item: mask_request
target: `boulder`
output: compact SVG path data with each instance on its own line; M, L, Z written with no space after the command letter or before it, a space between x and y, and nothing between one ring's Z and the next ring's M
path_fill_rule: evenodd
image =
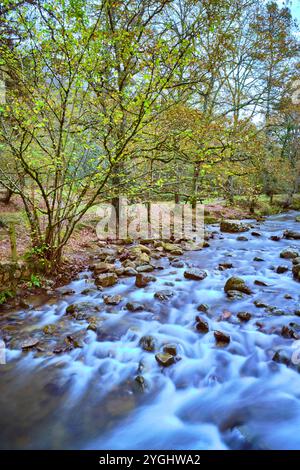
M115 266L112 264L104 262L100 262L95 264L91 267L93 270L95 275L111 272L114 270Z
M246 225L237 220L222 220L220 224L220 228L221 232L232 233L238 233L245 232L249 230L249 227Z
M296 264L298 265L294 265L292 269L293 276L298 280L300 280L300 264Z
M109 287L114 285L117 283L118 279L117 275L114 273L104 273L106 274L101 274L97 276L95 280L95 284L98 286L105 287Z
M238 277L232 277L227 280L227 281L224 287L224 291L228 294L228 291L236 291L244 293L248 295L252 293L251 289L247 286L244 280Z
M71 315L77 320L84 320L90 315L93 313L99 312L100 309L99 306L94 303L90 302L77 302L79 303L72 304L67 307L65 312L67 315Z
M221 271L228 270L226 269L231 269L233 268L233 264L231 263L221 263L218 265L218 269Z
M126 267L125 269L124 267L123 275L126 276L136 276L138 272L134 268L130 267Z
M281 240L281 237L277 235L272 235L274 236L270 236L270 240L274 241L278 241L277 242Z
M276 273L281 274L282 274L288 271L290 269L288 268L290 267L281 265L276 268Z
M184 272L184 276L186 279L195 280L199 281L204 279L208 276L207 275L206 271L196 268L193 268L189 269Z
M154 268L152 265L148 264L145 265L137 266L136 271L139 272L143 273L144 272L151 272L155 269Z
M248 238L244 236L238 236L237 239L237 241L248 241Z

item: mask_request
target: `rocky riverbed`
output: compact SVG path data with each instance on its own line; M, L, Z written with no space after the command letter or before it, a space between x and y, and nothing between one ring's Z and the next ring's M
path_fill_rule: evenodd
M298 362L300 339L300 225L295 212L283 215L271 217L264 222L226 223L210 226L203 249L183 241L179 243L148 242L127 246L99 247L89 269L67 286L42 299L31 299L28 306L2 313L0 322L1 336L6 345L6 364L1 365L0 400L1 431L0 448L69 448L220 449L300 449L300 379Z

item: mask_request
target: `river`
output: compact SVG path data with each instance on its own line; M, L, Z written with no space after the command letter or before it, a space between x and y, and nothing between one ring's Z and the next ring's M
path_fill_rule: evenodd
M141 289L135 288L133 277L123 278L114 286L104 290L107 295L123 295L124 301L115 308L103 305L102 293L94 289L91 272L84 272L67 287L73 291L68 295L60 295L44 304L3 314L0 326L9 325L28 336L41 331L46 324L64 324L66 306L84 300L100 305L101 333L88 330L81 346L60 354L44 353L35 349L21 350L17 338L10 341L6 354L6 364L0 366L0 448L5 449L287 449L300 449L300 376L295 365L288 366L272 360L277 351L289 358L295 349L295 339L281 336L281 328L293 324L294 331L300 330L300 318L294 312L300 309L300 289L291 272L291 260L280 259L280 252L287 247L300 249L300 241L282 239L276 242L270 239L270 235L281 235L285 229L300 230L300 223L295 222L295 212L269 217L265 222L253 224L260 237L245 233L248 240L237 241L238 234L220 234L216 225L209 228L217 232L209 247L200 251L186 252L181 258L186 265L181 268L174 268L166 258L161 260L163 269L155 271L156 281ZM242 277L254 292L236 300L229 299L224 292L224 283L232 275ZM163 368L156 362L155 355L167 343L176 344L178 360L171 366ZM202 282L183 278L187 265L205 269L208 275ZM155 341L155 353L142 350L139 341L143 335L151 335ZM217 346L214 335L215 329L230 335L230 343L224 347ZM207 321L210 331L204 335L195 328L196 314ZM162 303L153 294L162 289L170 289L174 295ZM143 311L130 312L123 306L129 301L141 302L144 306ZM86 328L86 322L73 319L69 323L72 333ZM244 323L235 314L247 311L252 318ZM290 269L280 275L275 271L278 265L285 265ZM222 271L218 267L219 263L232 263L233 267ZM198 304L208 304L208 313L197 311ZM258 308L253 301L259 301L269 307ZM143 382L136 380L136 376L143 376Z

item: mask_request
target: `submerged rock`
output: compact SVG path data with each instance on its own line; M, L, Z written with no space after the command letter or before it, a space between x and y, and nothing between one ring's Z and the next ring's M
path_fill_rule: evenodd
M40 342L39 339L35 338L28 338L28 339L22 342L21 347L24 350L30 349L36 347L39 343Z
M165 301L170 299L170 298L174 296L174 292L170 290L166 289L167 290L157 291L154 295L154 297L161 301Z
M227 293L230 291L236 291L244 293L249 295L252 293L251 289L247 286L244 280L238 277L232 277L227 280L227 281L224 287L224 291Z
M50 335L54 334L57 328L58 327L54 324L51 324L44 326L43 330L44 334L49 335Z
M120 295L115 295L111 296L104 296L104 302L108 305L118 305L123 299L124 298Z
M281 335L286 338L291 339L298 339L298 336L294 330L288 326L283 326L281 330Z
M281 274L282 274L288 271L290 269L288 268L290 267L281 265L276 268L276 273Z
M202 312L207 313L209 309L209 306L206 304L200 304L197 308L198 311Z
M222 271L225 270L233 268L233 264L231 263L221 263L218 265L218 269Z
M270 240L275 241L277 242L281 240L281 237L277 235L272 235L274 236L270 236Z
M67 315L71 315L77 320L83 320L87 318L92 313L97 312L101 309L94 303L90 302L80 302L78 303L69 305L66 309L66 313Z
M248 241L248 238L244 236L238 236L237 239L237 241Z
M186 279L197 280L199 281L204 279L208 276L207 275L206 271L196 268L193 268L189 269L184 272L184 276Z
M251 318L251 314L247 312L240 312L237 314L237 318L238 317L240 321L244 322L248 322Z
M175 363L175 358L173 355L166 353L159 353L155 355L156 361L157 359L158 364L164 367L168 367Z
M134 301L132 302L128 302L126 305L127 310L132 311L130 312L135 312L144 310L144 305Z

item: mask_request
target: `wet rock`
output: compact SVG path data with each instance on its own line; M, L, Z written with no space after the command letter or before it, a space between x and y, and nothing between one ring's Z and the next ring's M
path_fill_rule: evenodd
M295 315L300 317L300 310L296 309L294 312L294 316Z
M162 301L166 301L170 299L170 298L174 296L174 292L168 289L164 289L166 290L163 290L155 292L154 297L159 300Z
M149 247L142 244L139 244L138 246L137 244L135 248L139 250L143 253L148 254L146 255L151 255L151 249Z
M222 271L224 270L231 269L233 268L233 264L231 263L221 263L218 265L218 269Z
M124 298L120 295L114 295L112 296L105 296L103 297L104 301L107 305L118 305L123 299Z
M274 361L281 364L287 365L287 366L291 364L291 362L290 358L286 352L281 350L277 351L276 351L272 359Z
M300 216L299 215L295 217L295 221L298 222L300 222Z
M141 253L141 254L138 258L139 263L143 265L145 264L149 264L150 260L150 256L145 253Z
M154 268L152 265L148 264L146 265L142 265L137 267L136 270L138 272L142 272L140 273L147 272L151 272L155 269Z
M244 322L248 322L251 318L251 314L247 312L240 312L237 314L237 318L238 317L240 321Z
M251 235L255 237L261 237L261 233L254 231L250 233L252 234Z
M288 268L290 267L281 265L276 268L276 273L281 274L282 274L288 271L290 269Z
M76 294L74 293L76 292L72 289L70 288L62 288L64 289L60 290L61 295L65 296L70 295Z
M149 283L154 281L156 279L152 276L148 276L141 273L139 273L136 275L136 279L135 283L136 287L141 288L142 288L146 287Z
M289 230L286 230L283 235L283 237L287 239L300 240L300 232L293 231Z
M100 262L95 264L90 267L94 272L95 275L106 273L108 273L114 270L115 267L114 264L112 264L104 262Z
M179 260L174 260L176 261L172 261L171 266L177 268L182 268L186 265L185 264L183 261Z
M292 300L293 299L292 295L288 294L286 294L285 293L284 298L288 300Z
M244 236L238 236L237 239L237 241L248 241L248 238Z
M249 230L249 227L239 221L233 220L222 220L220 224L220 228L221 232L230 233L236 233L245 232Z
M127 310L131 311L132 312L136 312L145 310L144 309L144 305L134 301L132 302L128 302L126 305Z
M187 279L200 281L206 278L207 276L207 275L206 271L196 268L192 268L187 270L184 272L184 277Z
M244 280L238 277L232 277L227 280L227 281L224 287L224 291L227 293L230 291L236 291L244 293L248 295L252 293L251 289L247 286Z
M165 251L172 252L174 255L174 252L179 251L181 252L181 254L183 253L181 247L175 244L169 243L163 243L163 247Z
M114 273L107 273L105 274L99 274L95 280L95 284L98 286L105 287L110 287L116 284L118 280L118 278L116 274Z
M294 265L292 269L293 276L298 280L300 280L300 264L296 264L298 265Z
M82 296L83 295L89 295L93 293L97 292L97 290L92 288L87 288L81 291Z
M298 336L294 330L288 326L283 326L281 330L281 334L284 338L291 339L298 339Z
M275 241L277 242L281 240L281 237L277 235L272 235L274 236L270 236L270 240Z
M141 375L137 375L134 380L135 380L135 382L139 388L140 390L144 390L146 386L145 378Z
M44 334L49 335L53 335L55 332L57 328L58 327L54 324L48 324L50 325L46 325L43 329Z
M136 276L138 274L137 270L131 267L125 267L123 273L123 275L128 276Z
M295 265L300 264L300 257L297 257L292 259L292 264Z
M254 304L257 308L268 308L269 306L262 301L260 300L256 300L255 299Z
M167 343L169 344L164 345L163 350L163 352L172 356L176 356L177 354L177 345L175 344L171 344Z
M253 261L258 262L262 262L265 260L263 258L259 257L255 257L254 256Z
M158 364L164 367L168 367L175 363L175 359L173 355L165 353L159 353L155 355L155 359L157 360Z
M198 311L202 312L207 313L209 309L209 306L206 304L200 304L197 308Z
M40 342L39 339L35 338L29 338L22 342L21 347L23 350L27 350L36 347L39 343Z
M264 287L266 287L269 285L265 282L260 280L255 280L254 283L256 285Z
M201 318L202 317L196 316L196 328L199 332L204 333L208 333L209 331L209 327L208 322Z
M280 257L284 259L291 259L296 258L300 255L299 254L296 250L290 248L286 248L280 253Z
M238 300L243 298L245 294L239 291L235 290L230 290L226 293L228 298L232 300Z
M230 336L220 331L215 331L214 334L215 339L218 346L225 346L229 344L230 342Z
M140 338L139 344L142 349L149 352L153 352L155 350L156 346L156 342L154 338L155 337L149 336L151 335L147 335Z
M71 315L77 320L84 320L93 312L97 312L101 309L95 304L91 302L80 302L78 303L69 305L66 309L66 313L67 315Z
M136 263L134 261L130 260L127 260L122 263L122 264L124 268L129 268L127 267L135 269L136 267Z

